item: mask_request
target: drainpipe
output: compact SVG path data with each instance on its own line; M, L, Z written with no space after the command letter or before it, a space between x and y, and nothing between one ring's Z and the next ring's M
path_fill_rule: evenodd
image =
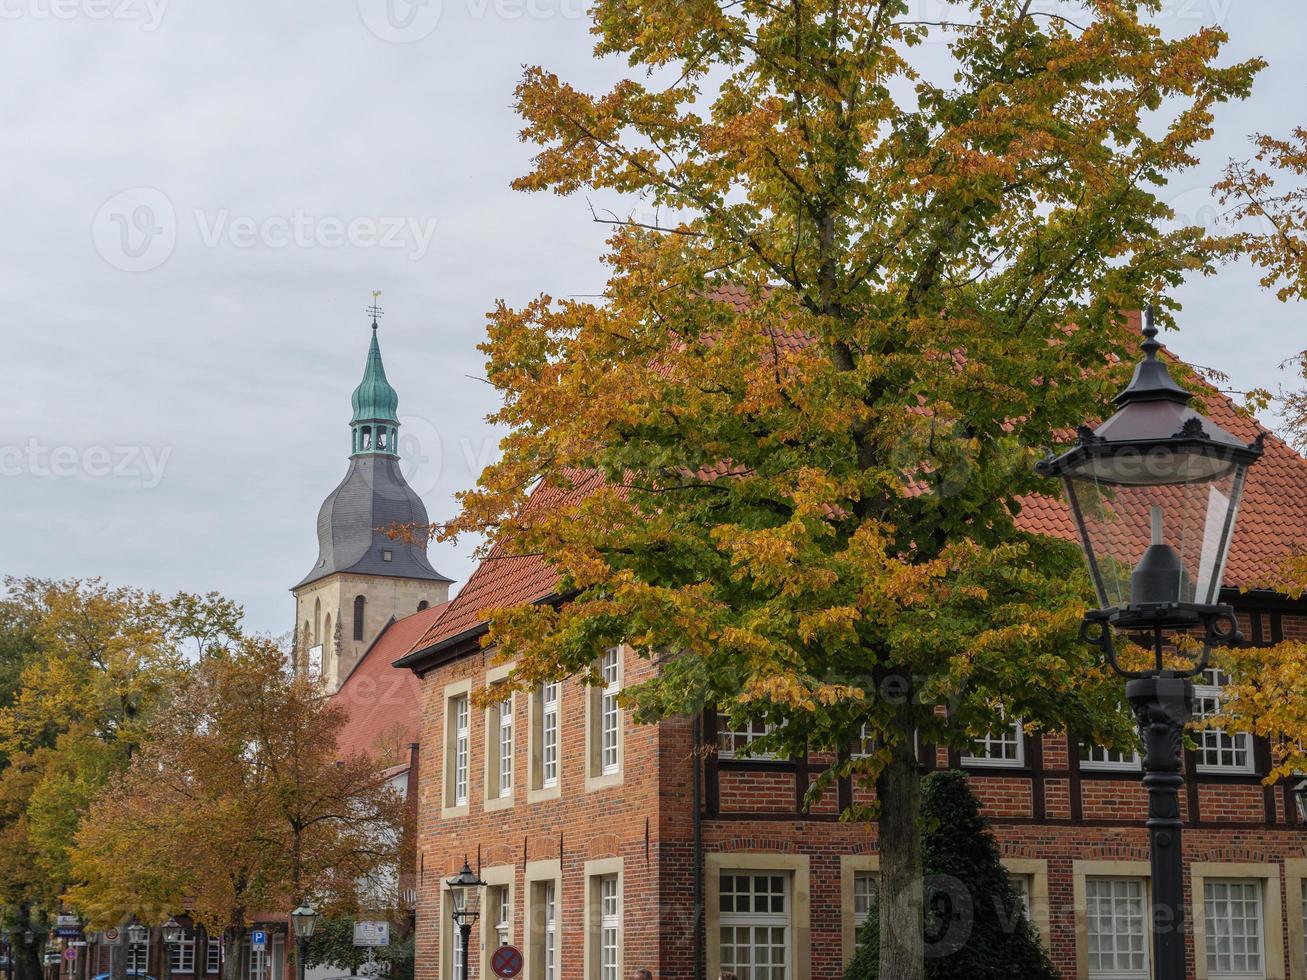
M702 712L694 717L692 724L693 756L692 806L693 810L693 869L694 891L694 976L697 980L705 980L706 966L703 849L702 778Z

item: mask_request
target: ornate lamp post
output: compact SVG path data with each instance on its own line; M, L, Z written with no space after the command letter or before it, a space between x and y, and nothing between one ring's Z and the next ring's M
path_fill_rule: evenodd
M460 932L462 957L461 980L469 980L469 949L472 926L479 918L479 912L467 908L467 893L472 889L482 888L485 884L471 869L465 857L465 863L460 873L446 880L451 902L452 917Z
M148 954L146 958L147 968L134 972L131 967L131 950L133 946L141 945L148 942L149 930L143 925L138 922L134 922L126 928L125 933L128 944L126 954L128 958L124 975L130 976L137 972L142 976L148 976Z
M1040 462L1037 472L1062 480L1101 607L1086 614L1081 637L1102 649L1113 668L1127 679L1126 696L1138 722L1144 749L1143 782L1148 791L1153 907L1154 977L1158 980L1184 980L1183 876L1178 792L1181 785L1181 748L1184 726L1191 718L1194 695L1192 677L1206 669L1212 648L1242 642L1232 607L1219 603L1222 579L1248 469L1262 454L1261 438L1250 446L1191 409L1189 393L1177 385L1160 359L1152 308L1145 313L1143 355L1130 385L1114 399L1119 411L1096 428L1080 426L1078 444L1063 455ZM1113 638L1118 631L1150 654L1123 664ZM1198 633L1194 642L1175 647L1175 636Z
M174 917L170 917L168 921L162 926L162 937L164 945L164 965L163 973L165 980L171 980L172 974L172 959L174 950L182 943L185 937L185 928Z
M306 900L301 906L294 910L291 915L297 946L297 971L299 980L305 980L307 947L314 933L319 915Z

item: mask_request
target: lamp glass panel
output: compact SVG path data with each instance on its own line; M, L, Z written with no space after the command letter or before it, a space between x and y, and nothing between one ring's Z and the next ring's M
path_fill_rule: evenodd
M1172 553L1150 555L1150 564L1173 567L1173 574L1162 575L1147 601L1211 604L1217 603L1247 469L1242 463L1224 464L1216 475L1204 464L1186 465L1192 458L1207 459L1201 455L1179 452L1169 464L1158 463L1153 473L1188 474L1191 479L1154 483L1114 483L1100 477L1107 469L1069 474L1063 482L1101 606L1122 607L1146 600L1135 594L1134 572L1152 545L1167 545Z

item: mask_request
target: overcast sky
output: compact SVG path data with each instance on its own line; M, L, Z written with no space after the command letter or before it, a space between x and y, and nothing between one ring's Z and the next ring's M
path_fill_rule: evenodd
M383 291L382 350L399 399L409 477L436 521L452 514L454 491L472 484L495 444L483 418L495 405L476 347L493 301L600 291L603 228L593 225L583 200L513 193L508 182L528 167L510 99L523 64L540 63L585 87L599 88L622 67L594 62L581 0L258 0L0 0L0 187L0 285L5 301L0 372L0 573L91 577L165 590L221 591L245 604L252 627L280 633L291 628L290 587L316 558L316 510L346 469L350 393L363 371L371 290ZM1271 61L1250 102L1224 109L1202 168L1166 192L1181 213L1205 221L1214 213L1206 189L1227 157L1245 152L1247 134L1306 123L1307 65L1301 0L1165 0L1168 32L1220 21L1231 32L1230 60L1261 54ZM1184 289L1183 334L1169 343L1196 363L1226 366L1238 386L1276 385L1280 360L1305 346L1302 307L1284 307L1259 290L1251 270L1234 268ZM435 567L462 583L471 570L471 542L430 551ZM925 16L941 12L937 0L916 0Z

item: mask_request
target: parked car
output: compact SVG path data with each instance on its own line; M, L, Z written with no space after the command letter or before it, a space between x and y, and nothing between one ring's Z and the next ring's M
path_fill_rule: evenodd
M136 980L157 980L157 978L136 970L129 970L125 975L130 978L136 978ZM111 974L107 972L95 975L91 980L111 980Z

